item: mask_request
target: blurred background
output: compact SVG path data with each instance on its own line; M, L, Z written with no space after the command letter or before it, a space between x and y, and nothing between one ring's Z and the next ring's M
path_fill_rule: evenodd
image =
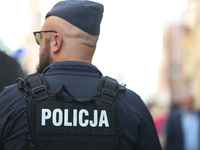
M179 104L183 91L189 91L193 95L195 103L195 109L200 109L200 16L200 0L120 0L94 0L104 4L104 15L101 27L101 32L94 58L92 63L100 69L104 75L117 78L120 83L126 83L128 87L140 95L149 108L154 118L162 145L165 144L164 124L169 115L171 110ZM39 47L34 40L33 31L39 31L45 19L46 14L58 0L0 0L0 51L13 58L22 68L24 76L35 72L38 63ZM5 71L0 68L1 72ZM5 66L8 68L11 66Z

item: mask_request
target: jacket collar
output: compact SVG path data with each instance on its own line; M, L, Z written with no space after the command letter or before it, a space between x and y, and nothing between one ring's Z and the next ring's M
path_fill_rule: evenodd
M46 75L48 75L56 72L56 74L59 73L72 73L83 74L87 75L87 74L91 75L91 73L94 75L101 77L102 75L102 74L97 67L89 63L77 61L61 61L59 62L55 62L51 64L44 69L42 73Z

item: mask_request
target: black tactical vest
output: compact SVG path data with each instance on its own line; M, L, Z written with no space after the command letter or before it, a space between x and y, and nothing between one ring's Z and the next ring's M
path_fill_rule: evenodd
M27 144L26 149L29 150L120 150L121 134L121 123L120 112L117 101L115 99L119 91L126 91L125 86L119 85L117 81L108 77L102 77L98 89L99 92L86 98L81 99L77 99L70 93L65 85L63 85L55 92L49 90L45 78L40 74L33 74L28 76L23 80L18 79L18 88L22 90L26 89L27 93L25 97L26 102L25 106L26 110L25 115L27 118L26 122L27 126ZM67 93L71 98L67 98L63 96L63 93Z

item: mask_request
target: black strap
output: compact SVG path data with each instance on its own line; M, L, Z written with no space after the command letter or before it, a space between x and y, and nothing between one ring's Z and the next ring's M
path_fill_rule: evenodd
M27 85L31 86L30 87L30 90L32 91L30 91L33 96L35 96L37 101L40 101L44 99L48 98L47 89L46 85L41 81L44 81L45 80L44 77L37 73L36 73L25 77L26 86Z
M114 79L107 76L103 77L102 77L101 81L100 81L98 90L102 91L101 92L101 101L112 105L114 100L115 99L117 94L120 91L126 91L126 89L124 85L122 86L118 84L117 80ZM25 77L26 86L30 86L30 93L35 96L37 101L40 101L44 99L48 98L47 89L48 88L47 85L46 81L43 75L41 74L35 73ZM56 92L56 96L60 97L62 100L63 95L62 94L63 90L65 92L76 101L83 102L89 102L93 96L93 95L89 97L87 98L81 99L77 99L72 95L71 94L67 88L63 84ZM96 95L96 94L94 95L95 97Z
M102 94L101 101L106 102L104 103L112 104L114 100L115 99L118 92L118 84L117 80L114 79L107 76L106 77L102 77L102 80L104 84L103 83Z

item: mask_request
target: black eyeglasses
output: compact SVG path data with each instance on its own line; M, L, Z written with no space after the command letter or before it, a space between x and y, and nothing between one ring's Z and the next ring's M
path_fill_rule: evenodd
M48 30L44 31L39 31L33 32L33 33L35 37L36 42L39 46L42 40L42 34L40 33L45 32L51 32L58 33L55 31L51 30Z

